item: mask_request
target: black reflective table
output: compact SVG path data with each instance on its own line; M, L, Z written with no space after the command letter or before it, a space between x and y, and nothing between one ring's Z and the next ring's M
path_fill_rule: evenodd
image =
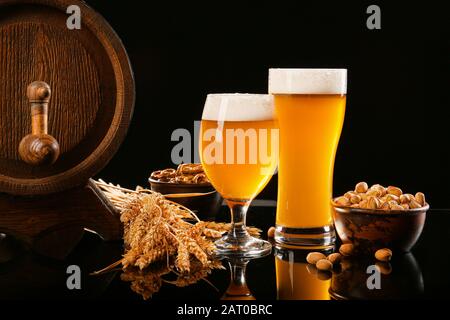
M410 254L394 256L390 269L381 275L380 289L368 289L367 280L369 275L366 268L375 261L353 260L331 276L319 274L305 263L305 252L275 248L271 254L261 258L249 260L228 260L222 262L228 269L214 271L208 278L209 283L202 281L188 287L180 288L165 283L160 291L153 296L152 302L171 299L191 301L229 299L247 300L298 299L364 299L449 298L450 274L447 270L450 263L450 249L446 246L450 241L450 210L430 210L427 215L426 225L419 241ZM91 272L102 268L119 259L122 253L122 242L104 242L97 235L87 232L65 259L53 259L35 253L22 247L20 243L6 236L0 237L0 299L32 298L47 299L118 299L132 301L142 301L142 297L130 290L129 283L120 280L120 271L112 272L98 276L89 276ZM248 224L256 226L264 230L263 237L266 237L266 230L274 224L275 206L269 202L259 202L259 206L252 206L248 215ZM66 282L69 276L66 269L72 265L79 266L81 271L81 289L68 290ZM229 219L227 210L224 206L217 218L221 220Z

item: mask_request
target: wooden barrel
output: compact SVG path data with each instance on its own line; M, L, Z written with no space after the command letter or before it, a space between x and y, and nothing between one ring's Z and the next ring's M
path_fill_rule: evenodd
M135 99L133 74L126 52L119 38L105 20L83 2L76 0L0 0L0 192L19 195L49 194L85 184L88 179L100 171L115 154L126 134L132 115ZM31 154L38 147L38 155Z

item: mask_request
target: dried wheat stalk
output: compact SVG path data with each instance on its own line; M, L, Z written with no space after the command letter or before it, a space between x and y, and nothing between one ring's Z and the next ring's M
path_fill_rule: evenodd
M166 199L160 194L138 186L134 191L99 180L95 182L113 204L119 209L121 214L120 218L124 226L124 238L125 252L121 260L95 273L100 274L108 271L121 264L124 272L121 277L125 281L130 281L132 290L140 294L146 299L159 290L164 281L179 286L183 286L191 284L205 278L213 269L222 268L220 261L214 260L213 255L215 248L213 241L231 228L230 224L200 221L196 215L189 209ZM173 281L164 280L163 276L171 272L178 277ZM252 235L259 236L260 230L256 228L247 228ZM187 219L195 219L197 223L192 223L182 220Z

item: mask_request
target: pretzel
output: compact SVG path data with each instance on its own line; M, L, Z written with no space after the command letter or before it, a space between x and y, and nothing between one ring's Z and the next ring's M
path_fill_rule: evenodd
M180 164L176 170L172 168L165 169L152 172L150 178L163 182L175 183L188 184L193 184L210 183L205 173L204 172L201 164Z
M176 175L176 170L174 169L168 168L170 169L159 170L152 172L150 177L153 179L165 182L167 182Z
M177 169L176 172L177 175L184 174L193 174L202 173L203 171L203 169L201 164L180 164Z
M200 183L208 183L209 181L204 173L199 173L195 175L193 179L192 178L193 183L199 184Z

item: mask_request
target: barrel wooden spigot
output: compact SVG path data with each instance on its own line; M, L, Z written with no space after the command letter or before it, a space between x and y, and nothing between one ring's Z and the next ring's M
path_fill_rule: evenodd
M49 165L54 163L58 159L60 152L59 142L52 136L48 134L48 103L50 98L51 92L49 85L42 81L35 81L30 84L27 89L27 94L31 107L31 122L32 132L23 138L19 145L19 154L22 160L27 163L34 166Z

